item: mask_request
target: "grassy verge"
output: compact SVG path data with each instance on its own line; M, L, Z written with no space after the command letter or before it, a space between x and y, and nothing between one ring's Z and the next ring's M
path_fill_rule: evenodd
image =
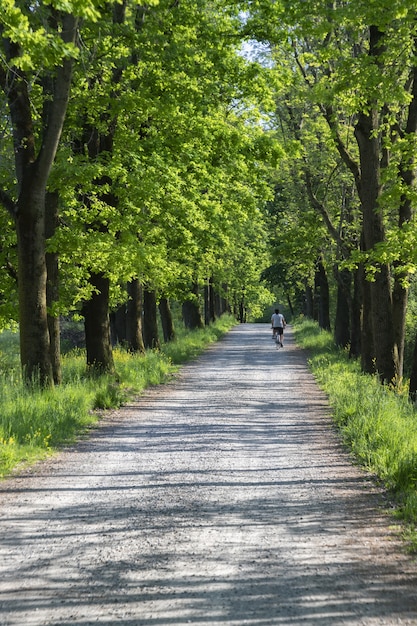
M417 412L409 402L406 394L402 395L387 387L382 387L376 378L362 373L357 362L350 360L346 352L335 347L331 334L320 330L315 322L300 320L293 325L297 343L308 350L310 367L320 386L328 396L335 421L347 446L351 449L359 463L371 472L377 475L394 495L397 506L397 515L407 523L407 533L413 549L417 549L417 535L414 529L417 524Z
M119 379L117 383L111 378L104 376L98 379L92 379L86 376L84 350L74 350L62 358L63 382L59 387L48 390L28 390L22 383L20 373L17 337L9 333L0 334L0 391L1 403L0 426L0 477L4 477L18 467L32 463L51 454L62 444L72 442L100 419L101 410L120 407L126 400L139 394L147 387L165 382L174 375L180 364L196 357L211 343L217 340L236 323L232 316L224 316L211 326L195 331L180 330L176 340L163 346L160 351L149 351L144 355L133 355L119 348L114 351L115 364Z

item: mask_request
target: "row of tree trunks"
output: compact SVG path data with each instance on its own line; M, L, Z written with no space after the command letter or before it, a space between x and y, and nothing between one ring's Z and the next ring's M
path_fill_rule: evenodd
M157 296L155 292L149 289L144 289L137 278L127 284L128 301L110 315L111 344L117 343L124 344L130 351L143 353L147 348L156 348L160 347L158 324L158 310L159 312L164 342L169 342L175 339L175 331L172 313L169 301L166 297L161 297L157 305ZM199 289L196 283L192 290L195 296L185 301L182 306L182 312L184 324L188 329L196 329L205 327L199 305ZM211 322L229 310L227 300L213 291L212 287L211 292ZM82 313L86 316L97 316L97 311L92 312L90 305L86 305ZM87 328L87 333L94 332L94 324ZM94 352L96 356L94 362L100 363L99 353ZM105 350L103 346L100 350L101 355ZM93 355L93 350L89 350L89 355ZM100 332L97 325L96 332ZM223 287L225 294L227 289Z
M351 272L346 269L339 271L335 268L335 274L337 286L336 312L335 316L334 335L336 345L344 348L349 347L349 353L352 358L358 358L361 353L361 339L362 289L359 271ZM330 301L328 280L325 268L320 259L317 265L314 284L314 289L306 283L304 291L304 316L317 321L321 329L330 330Z
M117 343L125 345L129 351L134 352L144 353L146 348L158 348L160 344L158 333L157 309L155 292L143 288L138 280L134 279L127 284L128 301L110 315L111 335L113 345ZM171 341L175 335L169 302L166 298L162 298L159 307L164 337L164 341Z
M155 292L149 289L143 289L138 279L133 279L127 286L128 301L110 315L111 339L112 343L118 343L126 345L131 352L144 352L146 348L158 348L160 344L158 328L158 309L160 318L164 342L175 340L175 330L169 300L165 297L161 297L157 305L157 296ZM192 289L193 297L185 301L182 306L182 313L184 324L188 329L196 329L205 327L199 304L199 288L196 283ZM215 292L211 283L210 295L210 313L207 324L213 321L229 310L228 301ZM90 315L89 308L85 307L83 311L84 315ZM205 299L206 307L209 300ZM223 287L225 294L227 289Z
M91 374L115 374L115 368L112 349L114 343L124 344L131 352L144 353L146 349L160 348L158 326L158 309L165 343L175 339L175 332L169 300L163 296L157 305L156 292L150 289L143 288L139 280L135 278L127 284L128 302L109 315L109 279L104 275L99 273L90 275L90 281L94 290L92 297L84 306L82 312L84 319L87 359L87 367ZM185 301L182 306L184 325L190 329L204 328L204 326L198 302L198 286L194 285L195 298ZM217 309L223 313L227 308L227 302L222 298L213 296L213 303L217 301Z
M319 259L316 270L314 284L314 290L307 282L305 286L304 315L309 318L316 320L321 328L326 330L330 330L330 302L328 281L326 271L321 259Z
M379 373L376 369L375 350L374 343L375 323L378 324L378 317L374 320L372 301L372 283L366 279L364 267L360 265L358 269L352 273L347 270L335 271L338 286L337 291L334 337L337 345L343 347L349 347L349 355L354 358L361 357L361 367L364 372L372 374ZM320 328L329 329L329 308L328 287L326 273L323 266L320 262L317 267L314 289L307 285L305 286L304 303L304 314L308 317L318 321ZM417 394L417 346L414 352L414 357L410 382L410 397L415 401ZM403 293L401 299L403 307L405 299ZM394 311L394 306L389 308Z

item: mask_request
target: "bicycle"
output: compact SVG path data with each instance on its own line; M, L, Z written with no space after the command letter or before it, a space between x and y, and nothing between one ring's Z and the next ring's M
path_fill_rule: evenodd
M277 349L283 348L282 337L283 336L279 333L277 328L274 328L273 330L273 334L272 339L274 340Z
M278 332L277 334L276 332L275 341L277 351L278 350L283 348L283 344L281 341L281 337Z

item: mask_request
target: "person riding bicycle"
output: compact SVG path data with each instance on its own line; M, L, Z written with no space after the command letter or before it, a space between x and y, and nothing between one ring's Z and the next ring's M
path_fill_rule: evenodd
M280 313L279 309L275 309L275 311L271 318L271 323L273 334L273 338L278 342L282 348L283 346L283 340L284 330L286 323L284 316Z

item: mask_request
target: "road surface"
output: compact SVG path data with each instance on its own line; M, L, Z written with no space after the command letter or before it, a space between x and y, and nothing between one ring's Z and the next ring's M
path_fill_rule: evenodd
M184 367L176 381L147 391L143 397L107 417L91 437L22 475L0 483L0 625L5 626L93 625L164 626L316 625L314 626L417 624L417 566L414 557L407 556L385 511L384 492L352 462L333 429L326 401L307 369L304 353L296 347L288 330L284 350L276 350L267 325L245 324L237 327L196 361Z

